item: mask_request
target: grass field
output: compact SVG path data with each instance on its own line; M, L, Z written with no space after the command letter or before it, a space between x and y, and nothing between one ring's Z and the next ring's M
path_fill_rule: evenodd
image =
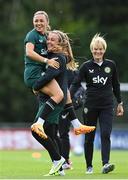
M51 167L51 164L50 159L46 151L38 151L37 154L33 154L38 157L34 158L32 154L36 151L22 151L18 150L20 151L0 151L0 179L128 179L128 152L126 151L111 151L111 162L113 162L116 166L115 170L112 172L108 174L101 174L101 162L100 151L96 151L95 150L93 163L94 167L94 173L89 175L85 175L85 169L84 156L79 156L71 155L71 159L73 163L73 168L74 169L65 171L67 175L63 176L45 177L43 175L48 173Z

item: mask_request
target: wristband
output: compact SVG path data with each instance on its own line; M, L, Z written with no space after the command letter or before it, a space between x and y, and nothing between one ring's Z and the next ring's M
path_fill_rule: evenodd
M48 61L47 57L46 59L45 57L43 60L44 63L47 63Z

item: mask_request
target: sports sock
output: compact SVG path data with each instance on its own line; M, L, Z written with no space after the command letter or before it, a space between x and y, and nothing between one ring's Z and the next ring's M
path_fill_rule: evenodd
M66 104L64 108L64 111L63 111L66 115L68 112L68 118L71 122L74 128L76 128L80 126L81 124L81 122L77 119L74 108L72 103L68 103L70 104Z
M36 122L37 123L42 124L43 125L45 121L44 119L43 121L43 119L39 117Z
M68 103L70 104L66 104L63 111L63 114L68 114L68 119L71 121L77 118L76 117L76 116L73 105L72 103Z
M57 104L54 100L50 98L46 103L40 117L44 120L46 120L49 115L55 108L55 107Z
M82 125L80 121L77 119L75 119L71 121L72 124L74 128L77 128L81 126Z

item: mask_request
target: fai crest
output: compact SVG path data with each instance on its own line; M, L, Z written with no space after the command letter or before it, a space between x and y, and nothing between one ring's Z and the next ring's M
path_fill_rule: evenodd
M109 67L105 67L104 71L107 73L110 73L111 72L111 68Z

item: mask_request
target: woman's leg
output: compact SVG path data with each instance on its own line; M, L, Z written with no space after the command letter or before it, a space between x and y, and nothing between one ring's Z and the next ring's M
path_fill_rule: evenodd
M56 124L48 124L47 121L44 125L44 129L47 134L48 138L46 139L41 138L39 135L32 131L32 134L35 139L43 146L45 147L45 148L48 152L53 163L51 170L49 172L50 176L51 175L55 173L61 169L62 165L65 161L65 160L60 154L58 150L58 145L56 141L57 132L56 128Z
M43 138L47 138L47 136L44 132L43 127L44 122L45 122L52 111L54 111L54 110L57 105L63 98L64 97L63 92L60 87L56 80L54 78L53 80L49 82L46 86L41 89L40 91L48 95L50 98L46 101L43 109L41 115L33 125L32 124L31 130L35 132L40 136Z
M54 79L51 81L42 88L40 89L40 93L41 92L49 96L50 96L51 99L57 103L57 104L61 102L61 101L64 97L63 91L62 90L59 85L55 79Z
M76 115L72 102L69 90L67 92L67 99L65 107L64 106L65 115L67 115L69 120L70 120L74 128L74 131L76 135L82 134L89 133L95 129L95 126L90 126L82 125L81 123L76 116Z
M63 169L71 169L71 161L69 160L70 148L70 142L69 135L71 123L67 117L66 119L65 113L65 111L63 115L63 110L60 115L59 122L59 124L58 129L59 127L59 132L61 143L61 155L65 158L66 162L63 165Z
M93 166L92 163L93 158L94 142L95 132L97 131L94 131L90 133L85 136L84 147L84 154L86 162L87 174L88 172L88 168ZM91 125L95 126L97 125L97 121L99 113L100 112L95 109L91 109L89 107L87 112L85 111L83 111L83 114L84 124L86 124L90 126L93 126ZM87 107L83 107L86 109L87 109Z
M62 156L66 159L66 161L69 159L70 145L69 133L70 129L71 123L68 119L68 117L67 119L64 112L64 115L62 110L59 120L59 127L58 125L59 132L61 143L62 144L61 151Z

